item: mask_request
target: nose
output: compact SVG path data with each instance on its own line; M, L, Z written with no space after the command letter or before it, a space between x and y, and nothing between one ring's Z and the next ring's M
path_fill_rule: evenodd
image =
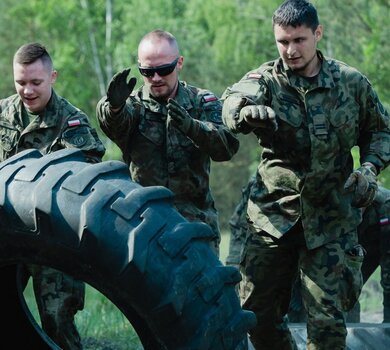
M296 51L295 46L293 43L291 43L288 45L287 52L288 57L293 57Z
M23 89L23 93L26 95L32 94L33 93L33 89L31 85L30 84L26 84Z
M155 81L161 80L161 77L156 71L151 78L153 80L157 80Z

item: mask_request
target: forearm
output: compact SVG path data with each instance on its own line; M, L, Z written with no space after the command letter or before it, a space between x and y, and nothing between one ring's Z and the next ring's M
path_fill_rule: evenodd
M237 137L224 126L212 123L213 122L205 122L194 120L196 126L190 129L187 135L198 148L209 155L213 161L226 161L231 159L238 150L239 146L239 141Z

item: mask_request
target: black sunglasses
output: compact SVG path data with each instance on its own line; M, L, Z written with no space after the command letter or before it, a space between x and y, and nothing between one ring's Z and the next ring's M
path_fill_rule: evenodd
M151 78L156 73L160 76L166 76L172 73L174 70L176 66L179 59L179 57L170 63L155 67L142 67L140 66L138 67L139 71L143 76Z

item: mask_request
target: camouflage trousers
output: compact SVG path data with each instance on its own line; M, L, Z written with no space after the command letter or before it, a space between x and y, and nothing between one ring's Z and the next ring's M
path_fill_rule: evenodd
M390 234L389 230L372 229L368 232L364 231L363 234L359 235L359 242L365 249L367 253L365 257L362 267L363 284L367 281L380 265L381 275L380 283L383 289L383 322L390 322ZM360 322L360 304L358 301L353 309L348 313L347 322Z
M249 331L250 340L256 349L267 350L288 350L297 348L294 340L289 330L287 316L293 286L297 277L301 279L301 289L302 297L307 313L307 349L314 350L340 350L346 348L346 338L347 332L345 322L344 313L352 308L360 294L362 286L361 266L363 259L363 249L357 242L357 231L348 232L337 239L311 251L306 248L302 226L298 224L281 238L277 239L264 232L253 232L251 227L244 250L244 254L240 269L243 278L240 284L239 291L243 308L253 311L257 317L257 326Z
M78 310L82 310L84 306L85 286L84 282L77 280L66 274L52 268L31 264L26 266L26 282L29 275L32 276L33 287L43 330L54 342L64 350L77 350L82 349L81 339L75 324L74 317Z

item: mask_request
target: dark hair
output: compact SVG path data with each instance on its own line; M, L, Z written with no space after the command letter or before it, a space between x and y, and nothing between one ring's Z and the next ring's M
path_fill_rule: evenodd
M285 0L274 13L272 19L272 23L273 27L277 25L284 27L288 26L297 27L302 25L306 25L307 27L311 28L313 32L318 28L319 22L317 11L315 7L309 2L305 0Z
M52 69L53 65L52 60L50 56L45 47L42 44L34 42L36 43L28 43L23 45L18 49L14 55L14 60L13 58L14 63L25 64L30 64L40 59L44 65L51 69Z

